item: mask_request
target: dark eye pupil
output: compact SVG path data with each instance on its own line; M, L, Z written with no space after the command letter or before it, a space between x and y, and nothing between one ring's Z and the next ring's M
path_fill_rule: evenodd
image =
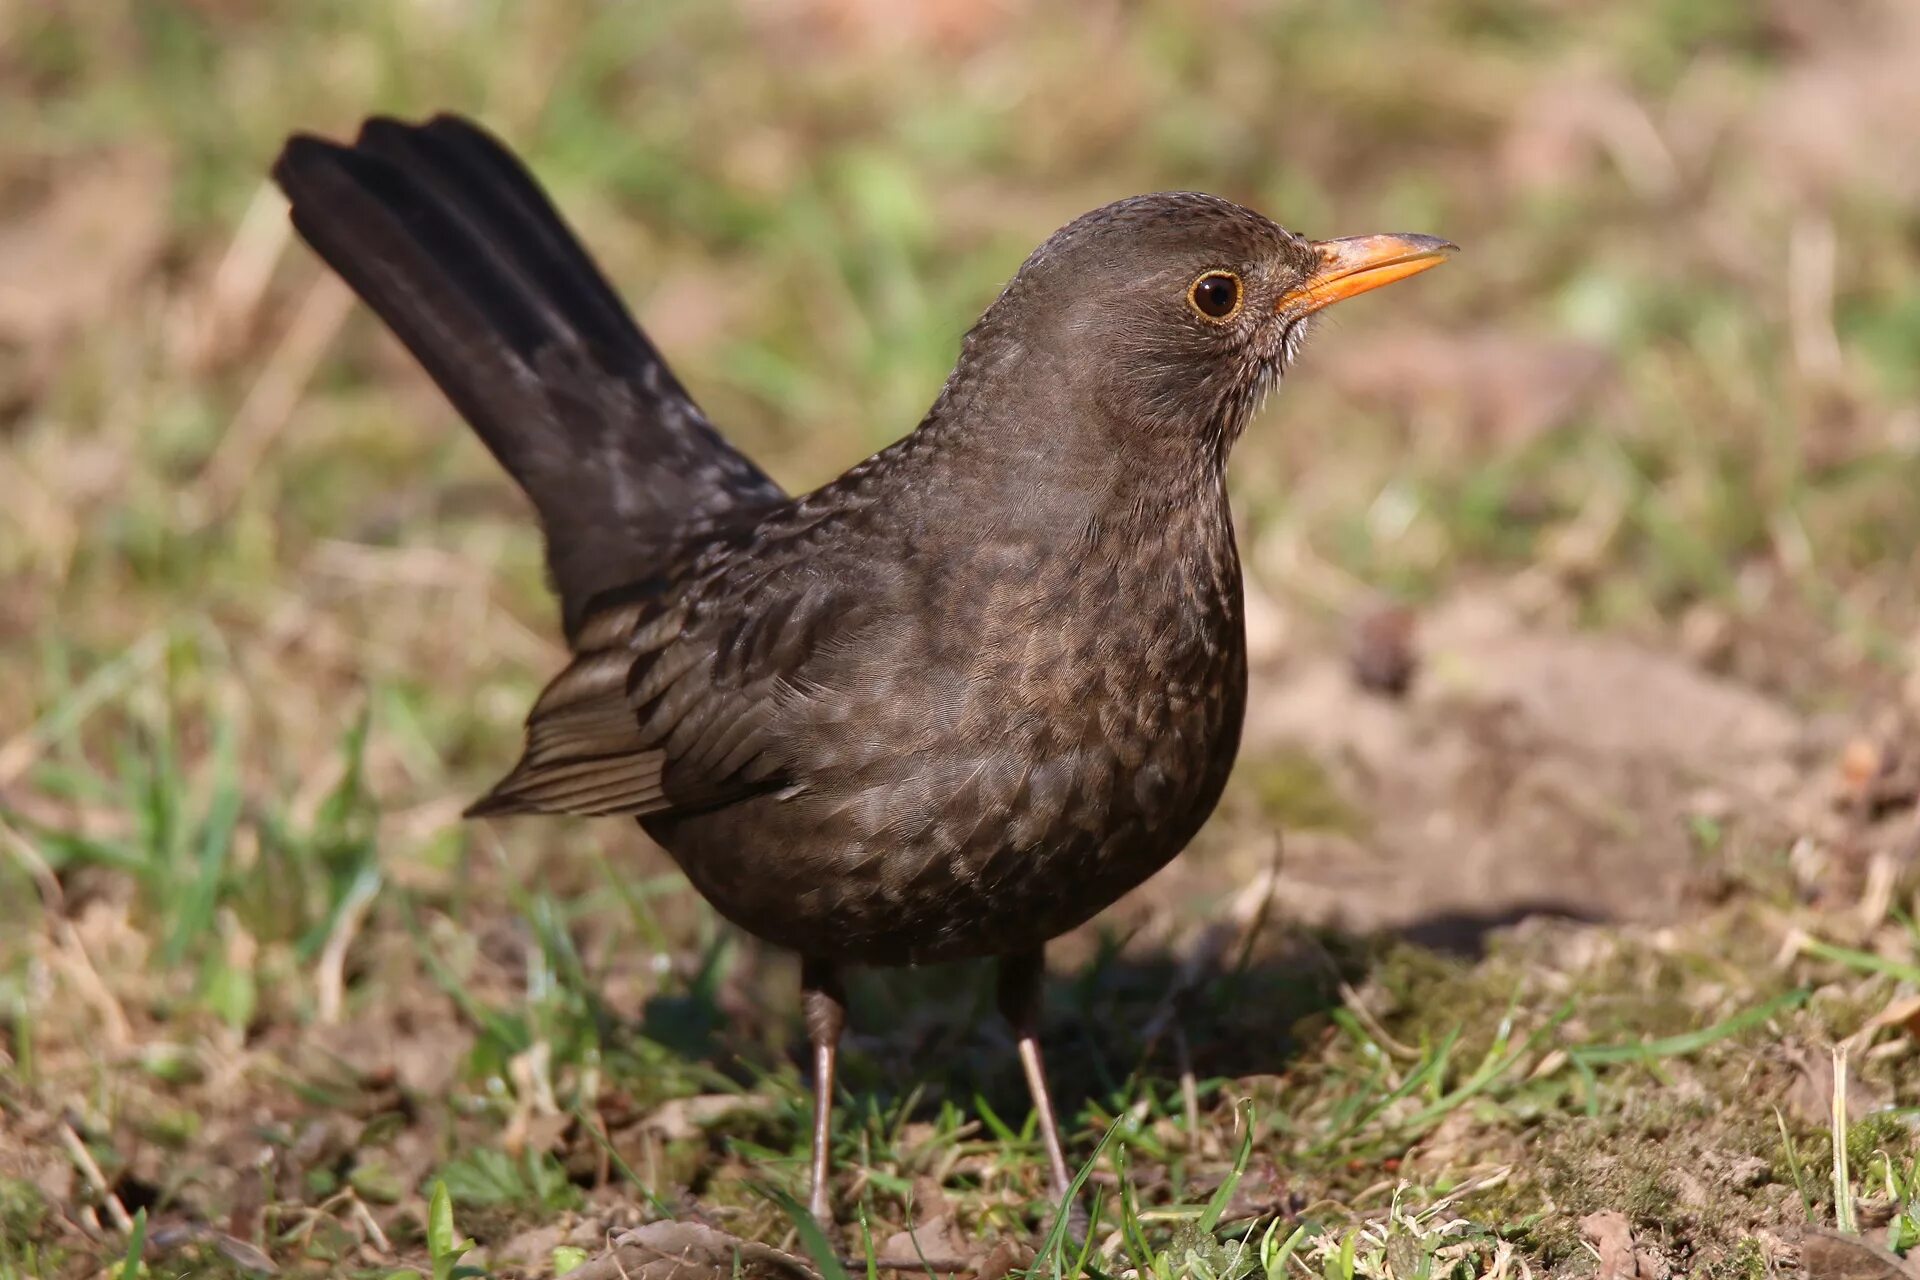
M1228 275L1217 274L1204 277L1197 284L1194 294L1196 304L1201 311L1209 317L1220 318L1230 313L1237 303L1239 289L1237 281Z

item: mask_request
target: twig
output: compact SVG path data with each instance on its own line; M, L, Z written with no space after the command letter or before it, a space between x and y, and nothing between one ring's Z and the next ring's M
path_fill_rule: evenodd
M1357 991L1343 979L1338 985L1338 991L1346 1008L1376 1042L1392 1056L1405 1061L1417 1060L1422 1056L1419 1051L1398 1041L1387 1032L1367 1007Z
M260 182L202 295L185 311L184 333L178 345L187 363L202 369L230 348L257 313L275 268L291 237L291 222L287 215L287 203L271 182Z
M1196 1074L1193 1068L1189 1043L1183 1027L1176 1021L1172 1028L1176 1056L1179 1068L1179 1080L1187 1128L1188 1148L1198 1151L1202 1132L1201 1127Z
M1840 1043L1832 1048L1833 1084L1831 1103L1831 1140L1833 1151L1832 1175L1837 1227L1848 1235L1859 1234L1850 1182L1847 1146L1848 1112L1847 1102L1848 1054L1846 1044Z
M353 294L331 274L315 281L263 371L258 377L194 485L195 515L199 523L208 523L227 510L285 426L325 352L353 306Z
M54 872L28 840L0 818L0 843L4 843L27 869L41 895L56 958L85 1001L99 1014L108 1046L116 1051L125 1047L132 1040L132 1028L124 1010L96 970L76 928L66 916L64 893Z
M83 997L98 1013L104 1025L103 1033L109 1048L119 1051L132 1042L133 1034L130 1022L121 1004L108 988L93 964L77 930L70 921L63 918L54 922L56 946L64 967Z
M1869 862L1858 911L1858 918L1863 927L1869 930L1877 928L1887 917L1892 906L1897 885L1899 867L1893 857L1884 851L1873 854Z
M1422 1217L1432 1217L1470 1194L1503 1185L1512 1174L1512 1166L1501 1166L1485 1174L1470 1178L1420 1211Z
M43 907L50 918L63 920L66 914L64 892L55 874L36 848L0 816L0 837L27 871L42 899Z
M1655 123L1644 106L1629 94L1611 85L1591 114L1594 135L1627 180L1641 195L1653 199L1667 196L1677 188L1680 178L1678 165Z
M357 877L329 933L316 967L316 1017L321 1025L332 1025L340 1019L344 997L344 966L347 952L378 892L381 881L377 872Z
M1836 382L1844 371L1844 361L1832 318L1838 240L1831 220L1809 217L1797 222L1790 233L1787 249L1787 278L1791 347L1801 376L1824 382Z
M100 1198L115 1227L123 1234L130 1234L133 1227L133 1220L107 1182L102 1172L70 1124L63 1121L58 1127L58 1134L69 1155L88 1183Z
M351 1199L351 1206L354 1216L377 1250L383 1254L392 1254L391 1243L358 1195L354 1194Z

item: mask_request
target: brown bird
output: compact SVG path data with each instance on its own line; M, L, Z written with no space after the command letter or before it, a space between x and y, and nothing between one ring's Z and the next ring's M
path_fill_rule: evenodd
M1130 197L1079 217L1041 244L965 337L955 369L917 429L814 492L790 497L710 425L529 175L504 146L469 122L444 115L419 126L373 118L351 147L295 135L273 168L298 230L403 340L538 509L572 659L533 706L521 762L470 814L632 814L720 913L754 935L798 952L815 1075L811 1210L826 1219L835 1053L844 1022L841 969L997 956L1000 1007L1013 1026L1058 1193L1070 1184L1036 1038L1044 946L1145 880L1184 848L1217 803L1237 750L1246 688L1241 578L1224 477L1229 449L1299 349L1314 315L1330 304L1430 268L1454 247L1428 235L1309 240L1225 199L1185 191Z

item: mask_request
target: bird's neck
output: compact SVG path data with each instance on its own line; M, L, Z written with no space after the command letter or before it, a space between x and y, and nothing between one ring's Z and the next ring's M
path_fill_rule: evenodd
M1159 575L1171 588L1191 592L1203 580L1221 595L1238 595L1239 572L1221 455L1169 434L1158 439L1130 424L1103 423L1084 405L1060 404L1043 395L987 398L995 407L983 412L945 394L919 428L872 460L887 477L878 484L898 497L888 505L907 539L923 547L945 542L1025 546L1042 559L1065 555L1091 574L1106 564Z
M1149 544L1181 527L1227 528L1230 520L1224 478L1227 440L1206 424L1134 421L1119 417L1081 363L1011 343L981 339L970 334L966 356L917 430L894 447L903 454L902 478L921 490L921 500L943 508L963 528L988 519L1005 531L1078 542L1097 529L1103 542ZM918 466L939 457L938 467Z

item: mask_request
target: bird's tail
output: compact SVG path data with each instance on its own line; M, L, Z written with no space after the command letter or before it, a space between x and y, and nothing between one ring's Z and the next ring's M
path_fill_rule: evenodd
M780 502L780 489L719 435L692 401L531 176L502 144L468 120L443 115L418 126L378 117L367 121L351 147L300 134L288 139L272 173L291 201L295 228L400 337L536 506L545 532L550 570L571 638L594 595L653 575L676 546Z

